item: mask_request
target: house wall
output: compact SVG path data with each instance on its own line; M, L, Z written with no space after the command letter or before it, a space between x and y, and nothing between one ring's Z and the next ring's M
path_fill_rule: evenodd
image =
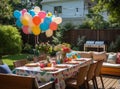
M76 24L79 23L80 24L82 22L83 18L84 17L86 12L84 8L84 0L65 0L67 1L62 0L60 1L56 1L52 2L54 1L49 2L51 1L47 2L43 2L42 5L42 10L46 11L47 12L53 12L51 13L55 14L54 11L54 7L57 6L62 6L62 13L58 14L55 15L58 16L59 16L63 18L63 23L71 22L72 20L72 23ZM78 12L77 13L76 8L78 8Z

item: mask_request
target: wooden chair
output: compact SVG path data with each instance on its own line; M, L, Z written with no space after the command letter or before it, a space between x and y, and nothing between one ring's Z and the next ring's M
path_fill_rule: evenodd
M27 59L20 59L22 60L18 60L14 62L13 63L14 67L18 67L23 66L27 63L28 63Z
M93 81L94 89L95 87L95 83L93 79L94 77L94 73L96 68L97 62L93 62L92 64L91 62L89 69L87 73L86 80L85 81L86 89L90 89L89 85L89 81L92 80Z
M105 60L101 60L97 61L97 66L96 67L94 76L94 80L96 84L96 88L98 89L97 81L96 77L98 77L99 75L102 85L103 89L105 89L104 86L104 85L101 72L102 65L104 61Z
M74 78L70 78L66 80L66 85L70 87L72 87L76 89L79 89L79 85L80 86L84 83L85 79L85 77L87 74L87 73L89 66L83 66L85 67L81 67L78 72L76 76Z
M15 75L10 74L12 75L4 74L0 74L0 89L37 89L35 86L35 78L33 77L28 77Z
M12 75L11 73L11 75L5 74L1 74L0 72L0 89L51 89L49 88L54 89L52 88L53 86L53 82L52 81L44 83L38 83L38 82L35 77L27 76Z

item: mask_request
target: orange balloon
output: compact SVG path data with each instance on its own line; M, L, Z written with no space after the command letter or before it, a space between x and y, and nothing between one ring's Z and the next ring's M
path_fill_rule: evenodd
M39 25L41 22L41 20L39 16L34 16L32 20L35 25Z
M58 26L55 22L51 22L50 25L50 29L54 31L55 30L57 30Z

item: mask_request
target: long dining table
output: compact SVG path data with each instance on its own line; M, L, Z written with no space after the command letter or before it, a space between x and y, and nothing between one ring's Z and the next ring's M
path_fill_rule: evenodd
M36 77L37 81L39 82L43 82L54 81L55 85L55 89L65 89L66 85L65 84L65 79L69 78L73 76L77 73L79 68L82 66L89 65L92 61L92 59L90 58L76 58L78 59L74 60L61 64L57 64L51 67L45 67L41 68L39 65L39 61L38 63L34 63L34 64L38 64L38 66L25 66L27 65L19 67L18 67L13 70L13 73L18 75L25 76L32 76Z

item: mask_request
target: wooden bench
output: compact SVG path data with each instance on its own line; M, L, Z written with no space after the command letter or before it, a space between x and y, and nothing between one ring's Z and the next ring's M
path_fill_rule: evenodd
M87 51L87 48L96 48L97 50L98 52L100 48L104 50L102 51L106 51L107 49L106 48L106 44L105 46L104 41L86 41L86 43L84 45L84 51Z
M104 74L111 75L120 76L120 68L116 68L112 67L103 66L101 70L101 73Z

